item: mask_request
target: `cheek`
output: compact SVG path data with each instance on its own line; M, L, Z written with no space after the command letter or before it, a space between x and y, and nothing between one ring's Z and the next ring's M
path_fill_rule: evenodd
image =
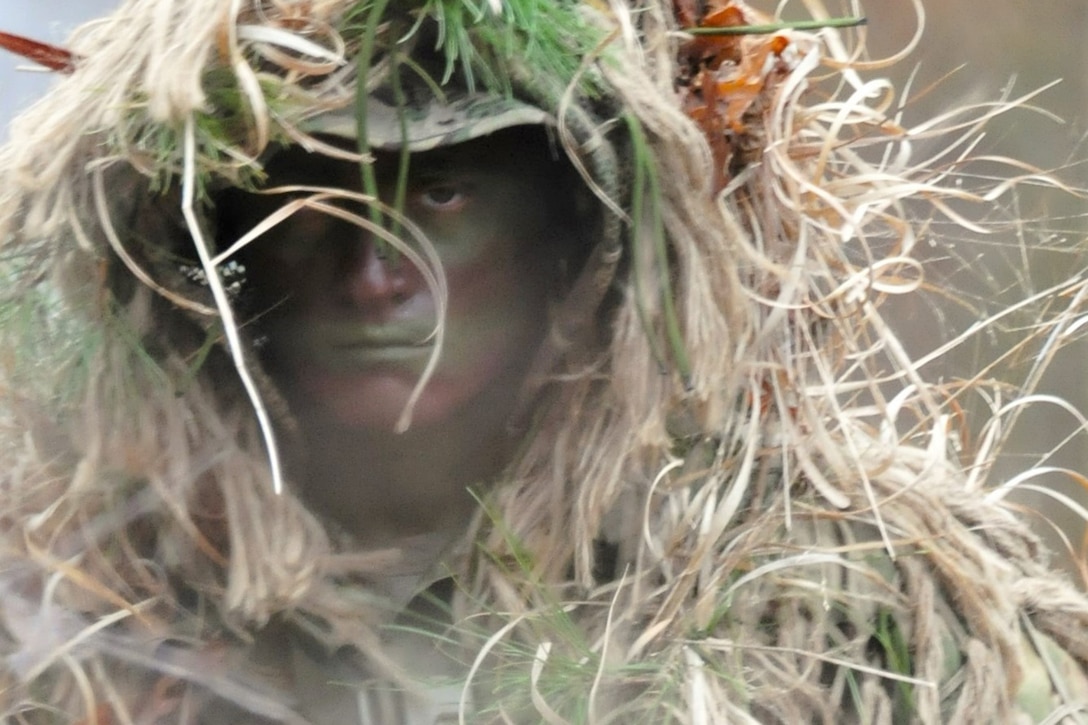
M241 257L241 261L245 265L248 278L251 282L245 302L248 311L254 314L264 315L276 311L281 314L285 303L297 304L299 296L300 286L306 278L306 269L298 264L286 265L278 261L274 255L261 254Z
M544 277L540 269L535 269L522 261L507 258L490 264L475 264L447 270L450 298L445 346L444 367L469 371L473 369L493 371L496 366L507 366L529 359L544 333L546 325L547 293Z
M321 234L303 234L291 229L292 233L274 234L255 240L240 256L253 282L255 298L259 303L278 306L289 299L294 305L315 297L331 288L337 260L333 254L333 245ZM324 250L313 240L325 241Z
M549 262L540 251L548 246L541 243L542 234L537 230L529 231L512 224L506 224L515 231L489 230L489 237L482 234L474 238L464 234L452 254L439 250L449 286L451 313L475 311L486 317L512 318L543 305L547 285Z

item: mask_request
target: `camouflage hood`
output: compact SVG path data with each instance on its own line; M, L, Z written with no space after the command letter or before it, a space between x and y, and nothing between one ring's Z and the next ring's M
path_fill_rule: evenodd
M527 398L534 413L523 443L445 565L454 578L452 642L466 666L455 691L477 720L630 722L1005 721L1072 708L1088 650L1088 601L1047 567L1033 537L977 475L989 459L962 462L948 421L956 399L924 381L879 311L884 296L917 289L916 232L903 201L916 196L953 221L966 221L944 201L984 202L989 191L943 187L949 171L912 161L912 141L930 127L904 128L883 111L884 82L864 79L850 32L759 29L758 35L692 35L693 27L761 26L771 21L738 2L358 2L354 0L132 0L71 39L76 69L19 121L0 157L0 231L9 283L3 311L4 437L2 618L7 632L0 707L7 718L56 710L78 721L176 719L194 701L220 700L275 722L299 721L299 705L251 657L255 633L283 625L330 652L350 647L386 678L404 675L383 645L383 628L396 613L382 584L412 571L405 541L381 551L362 549L305 508L281 467L293 445L290 410L253 358L252 343L233 317L230 254L214 244L214 195L258 181L267 155L291 143L323 148L315 133L357 138L363 168L370 147L426 148L516 121L549 126L601 209L591 256L560 307ZM458 92L440 104L391 98L400 72ZM413 66L421 42L436 63Z

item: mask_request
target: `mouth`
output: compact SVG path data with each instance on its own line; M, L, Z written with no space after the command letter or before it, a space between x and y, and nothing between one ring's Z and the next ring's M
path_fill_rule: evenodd
M433 329L428 328L424 329L417 325L408 326L386 325L379 326L371 325L351 325L347 326L334 326L326 330L326 341L329 347L338 350L395 348L405 348L432 349L434 340Z
M297 372L306 370L309 374L356 375L380 370L393 371L418 377L424 370L435 349L434 321L430 319L389 321L378 323L367 321L293 318L267 330L271 341L265 351L268 360L276 360Z
M434 334L430 325L409 325L332 324L323 326L318 332L323 343L316 345L314 351L323 363L331 370L345 372L381 366L393 366L420 371L434 350Z

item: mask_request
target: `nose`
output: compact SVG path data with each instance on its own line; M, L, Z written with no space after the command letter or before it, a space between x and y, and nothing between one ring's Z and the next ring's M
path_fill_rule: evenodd
M411 263L396 254L387 246L368 237L351 241L340 257L336 274L339 298L345 303L355 307L376 311L401 304L410 294L417 275Z

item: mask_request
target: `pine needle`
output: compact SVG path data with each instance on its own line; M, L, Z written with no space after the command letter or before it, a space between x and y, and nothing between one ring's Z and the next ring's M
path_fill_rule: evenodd
M819 20L795 21L789 22L785 21L758 25L744 25L721 27L714 27L700 26L683 28L684 32L694 35L716 36L721 35L763 35L777 33L785 30L802 31L820 30L826 28L849 28L862 26L867 24L867 18L861 17L844 17Z

